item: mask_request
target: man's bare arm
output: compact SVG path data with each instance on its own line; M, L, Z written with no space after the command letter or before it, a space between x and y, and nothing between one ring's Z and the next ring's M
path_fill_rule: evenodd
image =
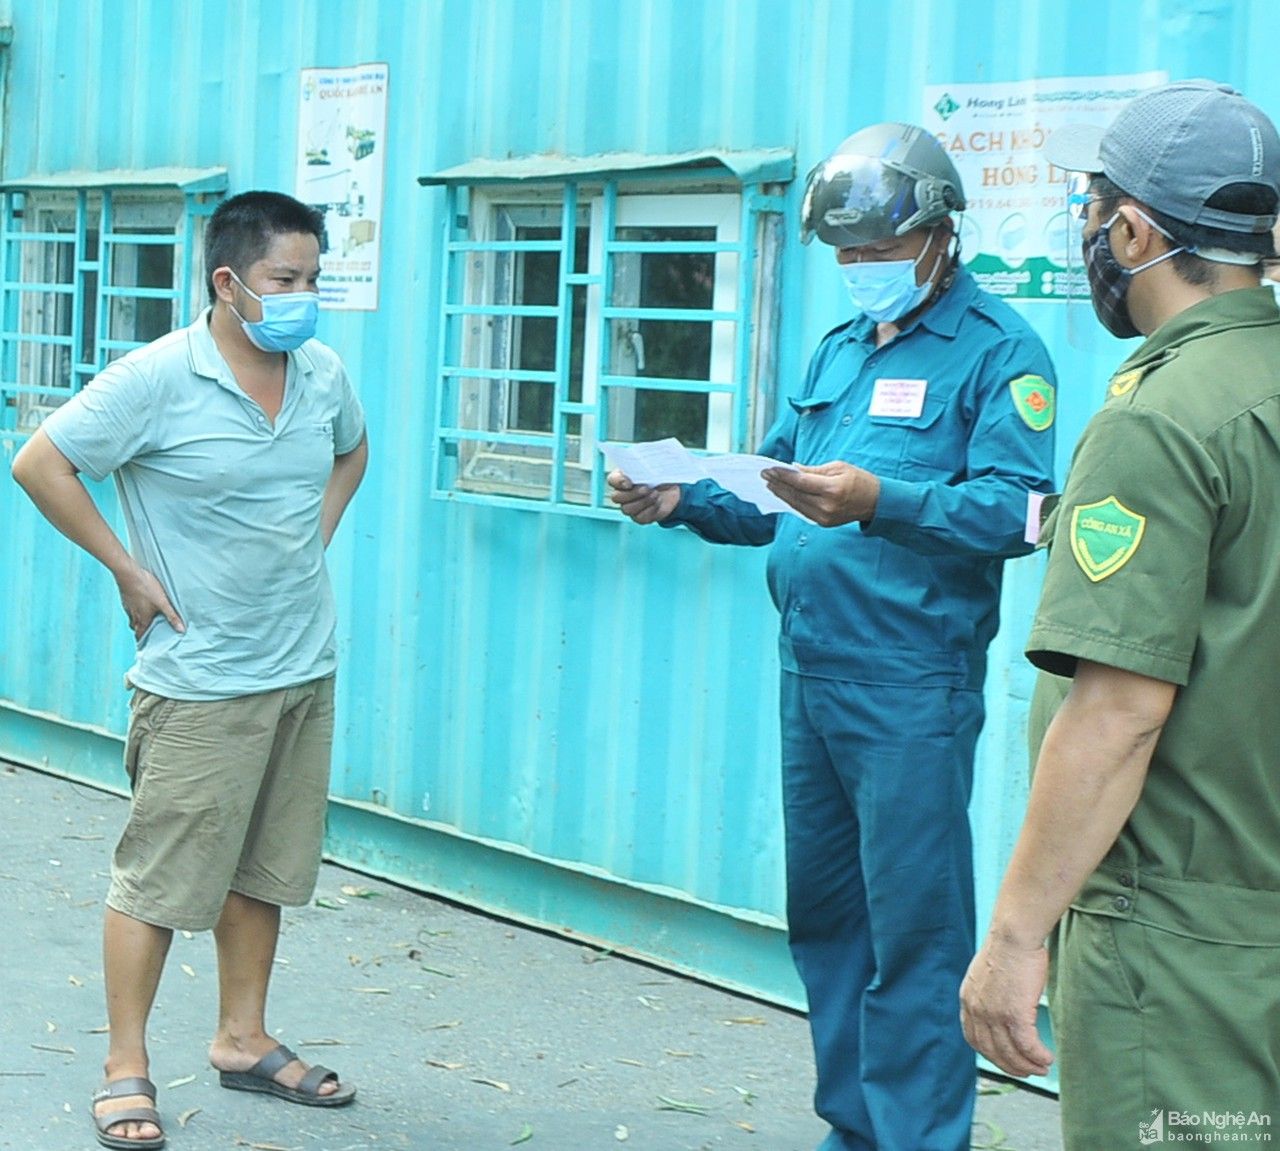
M368 459L368 440L366 434L354 450L335 457L333 469L326 486L322 502L321 525L323 544L327 548L345 511L364 476Z
M1047 970L1045 939L1116 839L1139 799L1153 751L1177 695L1175 684L1081 660L1069 695L1050 725L1037 764L1026 817L998 895L988 937L970 967L961 991L962 1020L968 1041L994 1063L1013 1075L1044 1074L1052 1058L1035 1031L1035 1014Z
M163 615L178 632L186 629L158 580L134 561L123 544L102 516L74 466L52 442L42 429L38 429L18 453L12 465L12 474L47 520L64 535L104 565L115 578L134 637L141 637L157 615Z

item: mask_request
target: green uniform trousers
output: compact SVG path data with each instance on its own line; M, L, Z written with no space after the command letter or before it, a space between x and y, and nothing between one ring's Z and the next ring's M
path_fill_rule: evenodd
M1071 909L1059 926L1050 1006L1059 1063L1064 1151L1117 1151L1157 1142L1260 1144L1260 1135L1280 1144L1280 947L1203 941L1113 915Z

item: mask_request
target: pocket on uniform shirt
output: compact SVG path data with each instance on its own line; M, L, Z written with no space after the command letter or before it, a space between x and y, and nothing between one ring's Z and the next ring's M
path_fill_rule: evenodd
M831 398L821 397L807 397L799 399L789 398L788 402L797 415L797 424L793 448L795 461L803 463L814 462L813 456L818 442L830 433L825 430L826 422L824 417L833 402Z
M894 460L897 468L896 479L934 479L953 478L962 474L966 464L966 445L943 433L942 417L947 407L943 402L926 397L920 415L911 417L870 415L866 417L875 428L875 435L883 448L882 457Z

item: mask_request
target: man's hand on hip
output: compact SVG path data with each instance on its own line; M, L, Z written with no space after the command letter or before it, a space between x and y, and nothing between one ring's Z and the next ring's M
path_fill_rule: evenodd
M116 578L121 600L136 640L140 639L157 616L163 616L178 633L185 632L185 624L172 605L162 586L153 574L134 563L129 568Z

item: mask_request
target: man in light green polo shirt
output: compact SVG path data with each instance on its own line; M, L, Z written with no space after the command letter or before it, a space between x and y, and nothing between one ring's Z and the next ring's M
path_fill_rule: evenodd
M1094 309L1114 335L1147 337L1112 378L1106 404L1085 429L1052 522L1049 565L1027 655L1044 671L1070 679L1042 682L1042 697L1061 683L1064 696L1039 748L1027 817L998 897L988 938L969 970L960 998L966 1034L974 1046L1011 1074L1045 1073L1053 1057L1036 1035L1035 1016L1049 960L1044 941L1059 922L1051 1009L1059 1060L1066 1151L1115 1151L1211 1129L1243 1141L1280 1124L1280 727L1272 713L1280 694L1280 308L1258 276L1280 205L1280 135L1261 111L1232 90L1200 80L1153 89L1128 103L1107 131L1062 129L1045 149L1054 164L1084 177L1073 199L1085 215L1083 245Z
M247 192L220 204L205 229L205 265L211 307L192 324L116 361L49 418L16 456L12 472L48 520L112 572L138 645L126 682L134 691L125 757L133 794L129 820L114 854L105 921L104 970L110 1031L104 1086L92 1096L98 1142L115 1149L159 1148L165 1139L149 1073L145 1029L173 930L214 930L219 962L219 1019L208 1054L224 1087L268 1094L314 1107L349 1104L356 1090L323 1067L309 1067L265 1031L265 1003L282 908L309 901L319 866L333 729L334 609L323 553L364 472L367 455L363 411L337 354L314 339L322 221L314 210L278 192ZM79 476L114 476L129 536L129 551L101 516Z

